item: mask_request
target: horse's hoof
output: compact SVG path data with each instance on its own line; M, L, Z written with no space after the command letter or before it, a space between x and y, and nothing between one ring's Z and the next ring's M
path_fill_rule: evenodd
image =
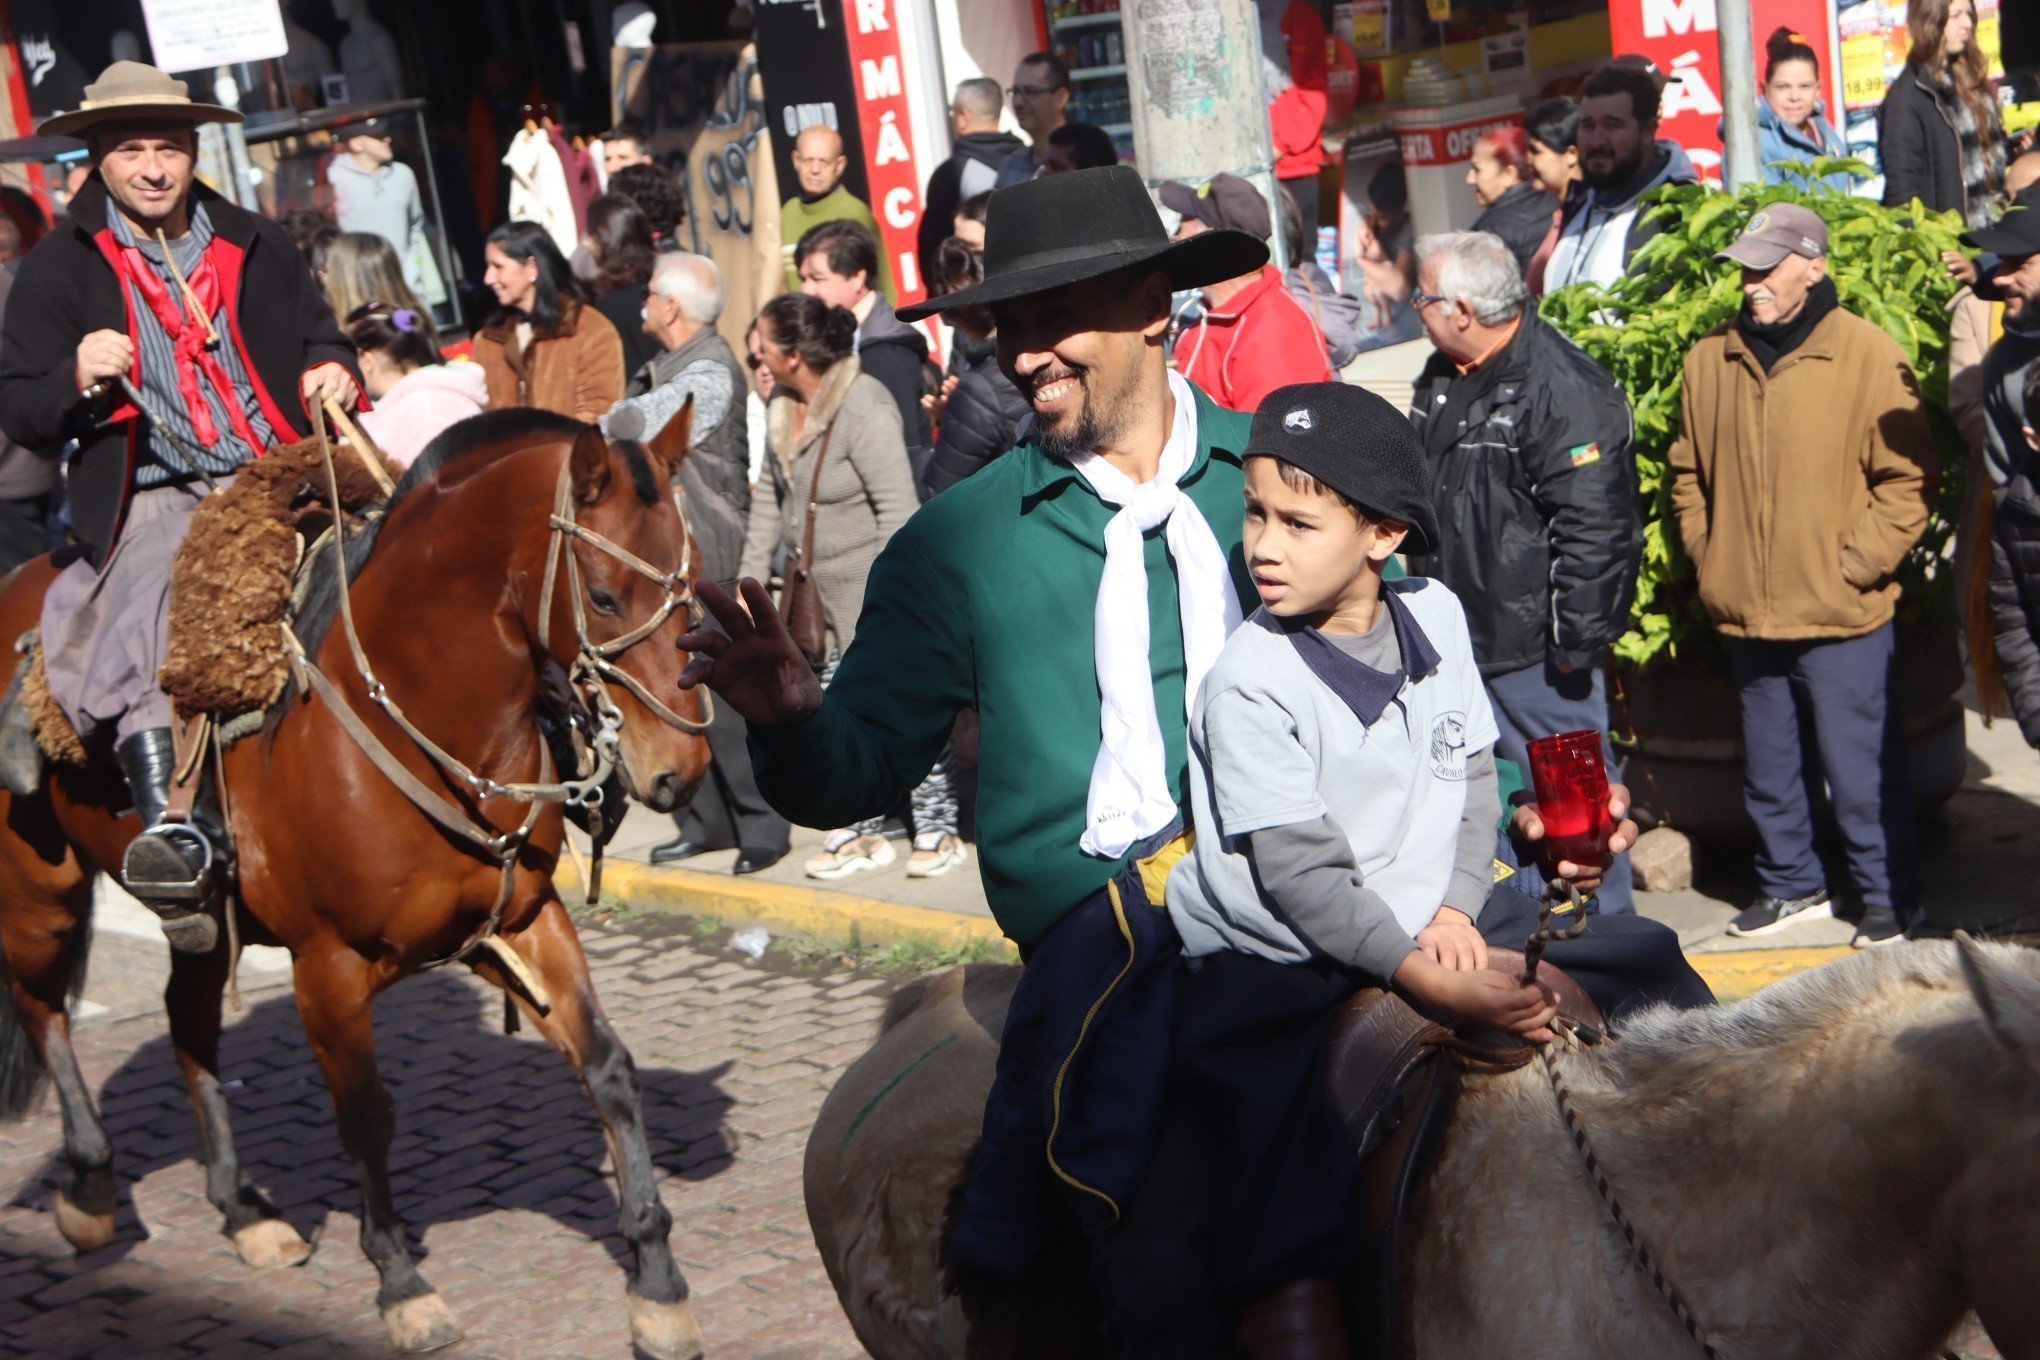
M633 1338L638 1348L656 1360L700 1360L704 1353L702 1337L689 1301L684 1299L668 1303L653 1302L631 1291L628 1296Z
M403 1301L384 1310L382 1315L394 1349L402 1355L429 1352L452 1345L462 1339L463 1331L452 1311L435 1291Z
M63 1190L58 1190L52 1211L58 1231L78 1254L87 1254L107 1246L116 1237L115 1216L111 1210L101 1213L91 1213L79 1207Z
M311 1248L292 1225L280 1218L264 1218L231 1233L233 1245L246 1265L257 1270L302 1265L312 1254Z

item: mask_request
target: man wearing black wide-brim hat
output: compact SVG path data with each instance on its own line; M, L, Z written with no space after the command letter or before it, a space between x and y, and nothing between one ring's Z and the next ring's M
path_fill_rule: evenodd
M217 922L205 911L212 849L196 826L163 822L173 761L172 710L155 682L166 644L170 564L207 482L226 477L270 446L309 435L308 408L328 396L350 405L360 396L354 354L296 248L279 226L234 206L194 181L197 125L240 121L238 112L190 100L184 83L140 62L116 62L85 90L81 107L42 122L40 134L84 137L96 172L72 198L70 215L19 266L0 349L0 424L17 443L54 457L69 439L79 441L67 484L72 530L85 554L62 570L45 597L40 636L52 694L86 742L111 742L144 830L128 851L122 874L130 891L160 913L173 949L209 953L217 941Z
M884 549L871 574L856 638L825 697L755 581L741 583L746 611L706 585L703 594L730 636L700 631L682 641L701 653L689 671L749 719L760 786L780 812L805 826L843 826L891 807L928 772L962 709L982 716L979 822L984 885L994 915L1028 962L1009 1011L981 1146L951 1246L955 1260L992 1276L1016 1276L1036 1258L1048 1219L1073 1217L1088 1230L1110 1338L1122 1355L1231 1355L1231 1326L1194 1248L1208 1186L1144 1177L1148 1165L1182 1167L1178 1147L1158 1148L1180 940L1149 888L1181 852L1187 793L1186 707L1252 593L1240 552L1247 415L1227 412L1166 367L1171 293L1254 272L1267 258L1266 244L1238 231L1212 230L1172 244L1136 171L1118 166L1039 179L995 192L987 209L984 283L900 311L905 320L959 307L989 306L996 321L1001 369L1033 403L1034 427L1023 443L923 507Z

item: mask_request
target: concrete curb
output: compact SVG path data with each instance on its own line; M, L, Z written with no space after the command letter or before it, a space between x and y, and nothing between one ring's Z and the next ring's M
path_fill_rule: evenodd
M1009 945L992 918L904 905L842 892L627 861L610 861L603 866L603 895L642 908L697 915L715 915L731 925L761 925L773 933L845 940L853 934L866 943L891 944L914 938L954 947L978 943ZM582 892L577 864L564 860L556 879L568 901L578 900Z
M855 936L866 943L891 944L914 938L952 947L984 942L1012 949L991 918L900 904L849 893L627 861L609 861L603 871L604 896L644 909L720 917L731 926L761 925L776 935L807 935L838 941ZM1853 953L1849 945L1700 951L1688 954L1689 960L1723 1002L1743 999L1771 983ZM562 863L558 882L568 901L578 900L582 890L577 866L571 858Z

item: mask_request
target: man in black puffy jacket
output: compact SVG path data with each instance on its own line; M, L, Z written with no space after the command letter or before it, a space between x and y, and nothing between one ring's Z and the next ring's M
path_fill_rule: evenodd
M1642 543L1629 405L1620 387L1592 359L1536 316L1508 246L1492 234L1465 232L1426 238L1418 243L1418 290L1410 300L1437 349L1418 378L1411 415L1432 468L1441 533L1438 552L1411 561L1411 571L1445 581L1465 606L1473 647L1501 729L1496 754L1526 766L1528 740L1580 728L1608 731L1605 680L1597 663L1626 628ZM1598 894L1600 912L1632 911L1630 867L1623 855L1611 867Z

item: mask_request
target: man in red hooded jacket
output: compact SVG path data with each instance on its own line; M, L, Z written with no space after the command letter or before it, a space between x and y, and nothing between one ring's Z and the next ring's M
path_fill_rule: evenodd
M1270 263L1257 271L1202 288L1203 318L1179 337L1174 352L1176 367L1182 375L1228 409L1252 412L1271 390L1294 383L1334 381L1322 330L1291 294L1281 273ZM1268 202L1251 183L1234 175L1221 174L1197 188L1171 181L1158 190L1162 203L1182 216L1178 240L1212 229L1240 230L1266 241L1271 230Z

